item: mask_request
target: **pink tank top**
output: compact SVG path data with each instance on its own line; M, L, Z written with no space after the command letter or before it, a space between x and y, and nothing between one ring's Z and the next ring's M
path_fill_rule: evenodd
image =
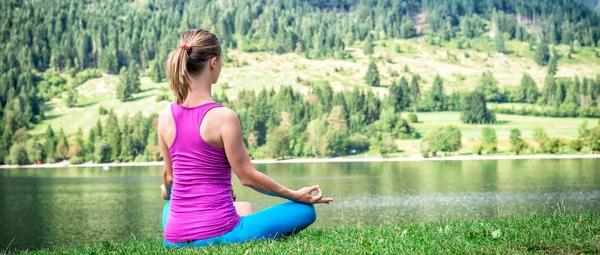
M233 203L231 192L231 168L223 148L219 148L204 141L200 134L200 125L206 113L213 108L223 106L216 103L208 103L189 108L173 103L171 109L176 129L174 140L169 150L173 168L173 183L170 198L170 210L164 232L165 240L172 243L198 240L218 236L226 233L235 228L240 220Z

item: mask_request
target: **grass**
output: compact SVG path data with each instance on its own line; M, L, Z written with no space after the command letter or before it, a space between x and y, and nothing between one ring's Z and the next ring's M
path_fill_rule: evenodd
M423 112L417 114L419 122L412 125L424 136L430 131L446 125L455 125L461 130L462 136L462 149L457 153L470 153L472 147L475 143L475 139L481 138L481 130L488 125L496 130L498 141L498 148L499 152L508 151L510 147L509 140L510 130L514 128L520 129L524 138L530 143L533 143L533 129L539 127L544 128L548 135L559 137L566 141L570 141L578 136L578 127L583 121L588 120L588 127L591 128L597 126L598 120L590 118L561 118L543 117L496 114L499 124L487 125L477 125L465 124L460 121L460 112ZM415 154L419 153L420 140L401 140L399 143L399 148L410 154Z
M62 100L56 99L47 104L46 118L42 123L35 126L30 132L32 135L39 135L44 133L48 125L51 125L55 131L62 127L67 134L74 134L80 126L85 133L95 124L97 120L106 117L99 114L99 107L103 107L109 110L114 110L117 115L121 116L125 114L132 115L140 111L147 116L153 113L157 113L167 107L168 101L156 102L156 95L160 86L167 86L163 83L155 83L145 76L141 80L141 92L134 94L132 100L125 102L121 102L116 99L115 92L116 86L118 82L118 77L114 75L104 75L102 78L92 79L81 85L77 89L80 95L78 107L68 108Z
M203 254L562 254L600 254L600 217L596 214L559 215L536 215L489 219L469 220L443 220L428 222L402 222L392 225L319 228L310 228L290 238L271 241L264 241L242 244L170 250L163 246L161 236L148 239L119 242L106 241L86 246L29 251L24 254Z
M460 121L460 112L423 112L418 114L419 123L414 124L415 128L420 132L426 133L432 130L445 125L455 125L462 131L463 139L476 138L481 137L481 128L488 126L493 127L496 131L499 139L508 139L510 134L510 129L517 128L522 131L523 137L528 138L533 138L533 128L541 127L545 129L549 136L557 136L565 138L574 138L578 136L578 126L587 119L588 121L588 127L591 128L597 125L597 119L589 118L559 118L497 114L496 117L499 124L487 125L477 125L465 124Z

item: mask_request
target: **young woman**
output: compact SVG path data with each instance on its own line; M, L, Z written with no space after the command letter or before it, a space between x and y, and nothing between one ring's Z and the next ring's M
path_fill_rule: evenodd
M165 67L169 80L169 84L177 99L159 115L158 137L165 164L163 176L163 198L168 199L163 211L164 244L168 247L199 246L243 242L260 239L269 239L295 233L307 227L317 219L313 203L330 203L332 198L322 198L322 192L318 185L297 190L290 190L253 168L249 156L243 143L239 120L235 112L212 101L211 96L211 88L218 80L222 66L221 45L214 33L201 29L187 30L181 35L179 47L170 53ZM232 197L231 170L236 174L242 184L262 193L292 200L254 213L249 203L235 205Z

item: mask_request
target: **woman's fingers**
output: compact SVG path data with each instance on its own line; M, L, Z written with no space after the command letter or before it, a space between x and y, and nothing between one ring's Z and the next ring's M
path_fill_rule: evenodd
M318 191L319 187L318 185L313 185L315 186L310 187L310 189L309 193L311 193L315 191Z
M317 185L317 190L318 194L316 196L312 196L312 193L311 195L312 197L311 202L314 203L320 200L321 200L322 196L322 192L320 188Z
M318 201L314 203L324 203L328 204L333 201L333 198L322 198Z
M320 188L319 185L313 185L315 186L306 187L299 190L299 192L302 194L301 199L302 201L303 199L303 203L311 204L322 203L326 203L328 204L334 200L331 198L323 198L323 192ZM311 194L316 191L318 193L315 195Z

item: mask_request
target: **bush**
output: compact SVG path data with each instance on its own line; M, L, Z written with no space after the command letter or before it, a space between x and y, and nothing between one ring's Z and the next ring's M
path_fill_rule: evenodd
M84 159L80 157L76 156L73 157L69 159L69 163L73 165L79 164L83 164L84 163Z
M434 130L430 131L421 142L421 152L424 156L425 154L429 155L430 154L434 157L436 157L438 152L445 152L449 153L458 151L462 146L462 135L460 130L455 126L450 125L448 126L444 126Z
M99 114L102 115L106 115L108 114L108 110L105 108L101 106L99 108Z
M27 150L25 145L21 143L17 143L12 146L9 153L8 160L9 164L25 165L29 163L29 160Z
M348 139L348 149L357 151L355 152L358 153L370 150L369 149L370 142L369 139L366 135L362 134L352 134Z
M410 122L413 123L418 123L418 116L414 113L409 113L407 117Z
M166 94L158 94L156 97L156 102L168 101L170 100L168 95Z
M110 157L111 149L109 145L103 140L101 140L96 143L94 154L94 161L98 163L106 163L110 161Z
M97 69L88 69L83 71L76 74L71 87L75 88L80 85L93 78L97 78L101 77L101 72Z
M389 154L397 152L398 148L394 138L388 134L378 138L374 137L370 139L370 146L371 150L374 150L380 154L384 158L390 157L389 156Z
M522 134L520 130L516 128L510 130L510 137L511 151L518 155L519 154L527 149L528 149L529 145L522 139Z
M135 157L134 162L148 162L153 161L150 158L145 155L140 154Z
M26 146L27 152L29 159L30 162L34 164L38 162L42 162L44 158L43 157L43 148L41 144L34 139L31 139L27 141Z
M546 153L556 154L562 151L562 148L564 143L558 138L553 138L555 137L544 140L540 146L541 151L545 152Z
M475 155L482 155L483 150L483 146L481 142L477 142L473 147L472 149L472 153Z
M570 146L571 149L577 152L580 152L582 149L584 144L583 143L580 139L576 139L571 141Z

